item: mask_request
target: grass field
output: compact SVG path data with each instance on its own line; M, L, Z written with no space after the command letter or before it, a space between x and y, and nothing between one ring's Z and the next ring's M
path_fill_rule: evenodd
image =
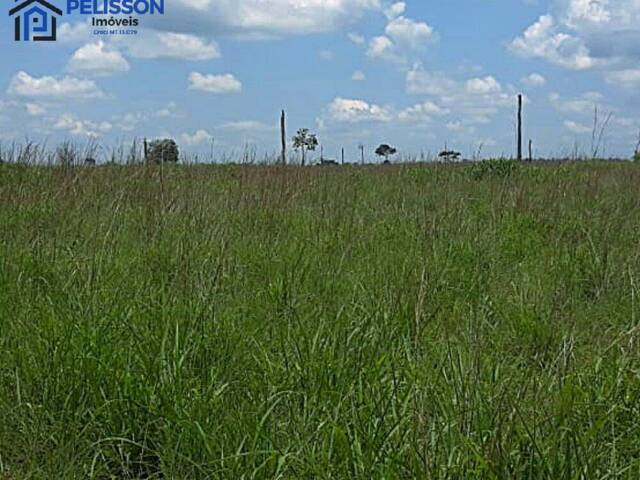
M218 479L373 479L640 479L640 167L631 163L577 163L521 165L496 162L477 165L304 168L210 166L57 168L0 164L0 479Z

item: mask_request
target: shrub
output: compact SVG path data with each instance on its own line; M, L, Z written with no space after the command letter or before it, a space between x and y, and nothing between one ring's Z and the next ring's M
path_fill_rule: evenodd
M165 162L176 163L179 161L179 150L175 141L171 139L163 139L150 142L148 145L148 150L146 156L148 162L158 164Z
M473 164L470 168L471 177L477 180L480 180L487 177L504 178L509 177L519 169L520 165L518 161L505 159L494 159L490 160L487 160Z

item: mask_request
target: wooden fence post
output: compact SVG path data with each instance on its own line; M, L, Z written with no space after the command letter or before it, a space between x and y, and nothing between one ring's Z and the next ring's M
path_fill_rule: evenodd
M522 101L523 99L521 93L518 96L518 116L517 120L518 124L517 125L517 156L518 161L522 161Z
M282 110L281 115L280 128L281 126L281 146L282 144L281 161L282 165L286 165L286 124L285 126L286 120L285 112L286 111Z

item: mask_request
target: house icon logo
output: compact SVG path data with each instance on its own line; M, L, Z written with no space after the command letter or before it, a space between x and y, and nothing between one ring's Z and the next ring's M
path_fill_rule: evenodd
M62 10L45 0L16 0L16 2L21 2L9 11L9 17L15 17L14 21L15 41L56 41L57 17L63 14Z

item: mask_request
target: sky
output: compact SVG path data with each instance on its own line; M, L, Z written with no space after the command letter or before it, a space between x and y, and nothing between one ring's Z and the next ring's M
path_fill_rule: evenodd
M136 35L96 35L89 17L66 13L66 0L51 1L64 11L55 42L15 42L12 19L0 22L0 143L31 139L52 144L66 140L81 143L92 139L108 147L139 138L174 137L183 151L203 156L234 156L248 149L260 155L276 154L279 148L279 114L285 108L289 140L299 127L316 132L326 157L337 158L344 147L348 161L359 158L358 146L364 144L367 158L373 160L375 147L383 142L396 147L403 158L430 157L446 147L461 151L466 157L515 155L516 94L524 94L524 141L533 140L535 156L556 157L591 151L595 107L601 124L609 117L599 154L630 158L638 141L640 126L640 0L407 0L403 3L383 0L165 0L165 15L140 16ZM18 3L9 0L6 12Z

